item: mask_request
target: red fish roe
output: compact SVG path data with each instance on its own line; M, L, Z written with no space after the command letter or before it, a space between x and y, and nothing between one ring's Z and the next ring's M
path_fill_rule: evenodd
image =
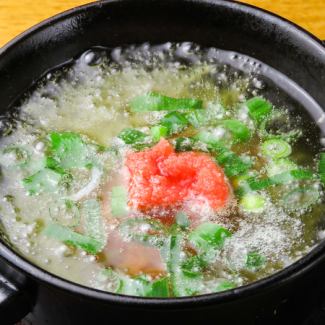
M127 156L126 163L130 173L129 186L129 204L133 207L142 210L148 210L159 207L168 208L178 206L189 200L193 201L193 197L203 198L208 201L211 208L216 209L221 208L225 206L230 195L230 191L223 172L216 164L209 155L202 153L194 152L176 153L170 143L163 138L159 143L150 149L140 152L132 153Z

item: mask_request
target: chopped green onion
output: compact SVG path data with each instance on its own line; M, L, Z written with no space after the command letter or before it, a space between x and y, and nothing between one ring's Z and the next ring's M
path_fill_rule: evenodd
M198 277L202 275L203 267L204 269L207 265L206 261L199 256L200 255L196 255L189 258L182 263L181 267L184 275L190 278L194 278Z
M106 241L103 222L101 214L101 210L100 205L96 200L92 199L91 200L87 200L83 202L82 213L84 220L84 227L86 235L102 243L103 247L105 246Z
M224 171L227 176L230 177L236 176L247 172L251 166L251 162L249 161L245 161L238 156L234 153L230 151L224 151L218 155L216 159L218 163L224 167Z
M181 211L176 214L176 222L181 228L185 228L189 227L190 223L189 219L186 213L182 211Z
M154 142L159 142L160 139L167 136L168 135L168 131L169 129L165 126L162 125L158 125L151 128L151 132L152 138Z
M14 158L14 160L11 164L5 156L4 159L1 156L0 163L1 163L7 167L8 167L13 164L14 165L20 167L26 167L29 162L31 159L29 151L25 148L21 146L13 145L9 145L9 146L5 148L0 152L4 155L10 155L10 157ZM14 155L14 157L11 156Z
M166 298L170 296L169 283L169 279L166 277L157 280L151 283L150 284L145 295L147 297L155 297Z
M255 122L260 123L264 120L265 120L272 110L272 104L266 100L260 97L254 97L246 102L246 106L248 107L249 115Z
M220 283L219 283L216 288L215 292L219 292L233 289L236 287L236 284L232 282L228 281L224 281Z
M291 119L290 118L285 110L273 110L271 114L259 124L259 133L261 138L270 139L281 139L286 141L290 143L290 142L295 140L302 135L302 131L298 129L294 129L293 130L294 126L290 124Z
M320 177L321 182L324 184L325 184L325 153L321 153L320 156L319 164L318 166L318 170Z
M182 269L182 265L184 261L184 254L182 250L182 243L183 239L182 235L178 234L176 235L172 235L170 239L170 247L168 263L167 263L170 274L171 282L174 296L178 297L183 296L187 296L194 295L200 292L202 288L202 277L198 275L194 278L189 277L184 274Z
M52 157L46 157L45 161L45 165L47 169L48 168L62 175L66 174L66 172L61 166L59 162Z
M186 115L187 119L192 126L196 128L198 128L204 125L207 121L207 111L205 110L196 110L191 112Z
M251 133L249 129L245 124L238 120L225 120L221 121L221 124L231 132L236 142L244 142L249 140L251 136Z
M90 237L82 235L67 228L58 224L51 224L44 229L44 235L54 238L67 244L84 250L89 253L93 254L97 254L102 248L102 243Z
M160 124L168 129L168 135L181 132L183 129L187 127L188 123L188 121L184 114L174 111L176 112L171 112L164 116L160 122Z
M279 139L272 139L265 141L262 145L262 152L264 155L274 159L284 158L290 155L292 151L290 144L289 145L286 141Z
M189 241L197 248L202 252L206 251L212 247L213 248L220 249L223 245L226 239L231 236L231 232L225 228L213 223L207 222L200 225L189 234Z
M203 104L202 100L187 98L175 98L169 97L159 94L155 92L151 92L144 95L136 97L130 102L131 110L134 112L159 111L165 110L167 111L186 110L203 109Z
M194 137L198 140L209 145L218 144L220 140L219 138L215 136L212 132L206 131L201 131ZM220 145L221 147L221 144Z
M111 292L118 293L122 293L124 282L120 275L112 269L111 268L107 268L102 271L101 274L109 279L109 289Z
M123 216L127 214L127 205L128 197L127 192L125 188L121 186L117 186L112 188L111 201L111 211L113 216L115 217L119 217Z
M250 212L259 212L263 211L265 203L265 199L261 195L253 193L246 193L241 199L240 204L245 211Z
M60 202L61 204L59 207L56 203L55 205L50 205L48 209L51 218L54 222L64 226L72 228L78 226L80 223L80 212L78 206L73 201L66 199L65 198L64 202Z
M191 151L193 150L194 142L195 142L192 138L184 137L180 137L182 138L177 138L175 142L175 150L178 152Z
M266 262L266 258L262 255L256 252L251 252L247 254L246 258L246 262L245 264L246 268L252 271L257 271L261 269L265 264Z
M295 170L298 168L296 164L290 160L286 158L281 158L279 159L273 160L269 162L267 166L266 165L267 175L270 177L272 177L281 173L290 171Z
M252 191L256 191L261 190L273 185L281 185L286 184L293 181L306 180L310 180L314 178L313 172L308 170L296 169L276 175L272 177L268 177L263 179L256 179L254 178L248 179L245 186L241 186L237 192L240 194L242 191L246 192L248 189Z
M33 175L30 176L23 179L23 185L30 195L33 195L38 194L44 191L49 192L55 192L58 188L58 186L61 180L61 175L51 169L45 168L43 170L39 171Z
M319 200L320 194L317 188L311 187L306 187L304 188L297 188L293 190L287 194L283 197L282 202L286 209L290 211L293 211L301 209L306 209L313 205L314 204Z
M216 159L219 164L224 167L225 174L229 177L231 177L246 173L251 166L251 162L243 160L242 158L236 155L236 154L226 147L219 141L209 132L201 132L195 137L200 141L207 144L210 151L217 153Z
M122 139L126 144L132 144L141 142L145 139L147 135L144 133L136 129L129 128L125 128L127 129L122 130L118 136L118 138Z

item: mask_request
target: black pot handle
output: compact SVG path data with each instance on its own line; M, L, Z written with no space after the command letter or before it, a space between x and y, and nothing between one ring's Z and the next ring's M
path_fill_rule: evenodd
M30 294L34 290L29 290L32 288L27 288L27 286L19 286L15 284L11 281L4 275L0 274L0 323L3 325L12 325L19 321L29 313L32 309L32 300ZM4 263L1 260L0 263Z

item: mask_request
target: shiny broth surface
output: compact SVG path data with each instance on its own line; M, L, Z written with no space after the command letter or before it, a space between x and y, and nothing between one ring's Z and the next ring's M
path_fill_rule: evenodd
M211 48L203 49L192 43L168 44L155 46L147 44L111 49L98 48L85 52L70 65L49 73L21 103L13 117L2 119L0 149L1 182L0 193L0 207L2 228L9 242L33 263L61 277L89 287L121 294L149 297L177 297L214 293L247 284L277 272L308 253L325 235L322 218L325 175L325 157L321 152L317 127L298 105L260 73L261 64L243 56Z

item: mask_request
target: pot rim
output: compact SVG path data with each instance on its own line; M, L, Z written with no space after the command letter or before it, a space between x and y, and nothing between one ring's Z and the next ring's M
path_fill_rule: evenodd
M31 277L45 284L53 286L65 291L104 302L108 302L122 305L126 304L130 306L180 308L193 307L193 302L197 306L229 302L244 298L255 293L257 294L263 291L282 286L286 282L293 281L309 271L325 259L325 241L321 242L306 255L291 265L267 277L247 285L223 292L190 297L170 298L147 298L116 294L95 289L78 284L62 278L47 271L29 262L26 258L15 251L0 238L0 257L3 257L9 264L26 273ZM317 50L322 52L325 57L325 49L321 41L315 36L301 27L290 21L273 13L257 7L239 2L234 2L230 0L177 0L185 2L183 4L194 2L200 4L209 4L218 7L224 7L237 10L239 12L258 16L299 36L303 42L307 43L309 47L313 46ZM58 14L45 20L23 32L10 41L0 49L0 60L5 56L8 51L25 39L56 22L87 11L96 7L100 8L111 3L120 2L128 2L128 0L101 0L73 8ZM144 0L154 3L160 0Z

